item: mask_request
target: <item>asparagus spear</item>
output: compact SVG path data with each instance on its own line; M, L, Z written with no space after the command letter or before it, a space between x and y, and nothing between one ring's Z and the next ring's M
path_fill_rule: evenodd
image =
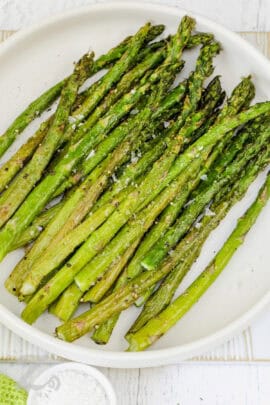
M45 92L35 100L19 115L0 138L0 157L1 157L22 131L26 128L28 124L32 121L44 111L57 99L61 92L67 81L68 80L63 80L55 85L51 88Z
M114 131L116 136L121 139L130 129L131 132L124 144L119 145L112 154L106 158L107 163L105 165L107 168L105 173L95 180L95 186L93 183L93 178L92 173L81 185L76 191L67 201L58 214L43 233L38 241L29 253L25 261L25 257L16 267L15 272L26 273L28 269L32 268L26 283L26 286L32 274L43 274L39 270L39 262L33 268L33 263L44 249L53 241L52 246L60 242L63 237L81 221L88 212L105 185L111 173L117 164L127 157L133 143L133 139L137 136L145 121L144 116L149 116L152 112L153 103L150 102L150 106L145 109L134 119L125 123ZM151 98L155 100L154 106L158 106L160 98L167 87L167 80L170 82L171 74L167 70L167 76L164 76L159 96L154 92ZM110 137L104 141L105 147L101 143L99 147L101 153L96 153L94 157L91 159L94 164L103 156L107 153L108 149L107 145L110 141ZM168 101L166 97L164 102L154 115L158 117L164 109L164 105L169 106L172 102L171 94ZM178 97L183 95L183 90L180 85L181 92L174 90L175 102ZM46 258L51 254L50 249L46 253ZM24 267L23 272L18 268ZM89 189L89 184L93 185ZM104 168L98 172L104 171ZM133 125L132 129L131 121Z
M52 162L52 168L63 158L71 144L75 143L85 135L89 130L98 120L101 117L109 110L109 108L134 86L146 73L157 66L166 56L166 50L164 46L153 53L151 48L146 48L145 58L132 69L123 75L122 79L117 84L115 88L112 88L105 98L102 101L94 110L87 119L76 131L72 136L67 144L61 152L55 161ZM62 189L64 190L68 187L63 184ZM74 123L70 129L71 133L73 131Z
M0 192L3 191L18 172L27 162L31 157L38 146L43 140L47 133L50 124L51 124L50 120L42 124L38 130L33 137L29 138L29 139L10 159L1 166L0 171Z
M3 236L5 242L1 244L2 250L0 256L2 259L9 249L13 242L21 233L33 220L37 214L41 211L50 199L57 188L61 183L70 173L79 160L89 152L94 144L101 140L112 127L116 125L119 120L127 113L149 88L149 83L133 92L130 92L111 108L111 110L97 123L83 139L71 147L66 155L56 166L53 172L49 173L36 187L27 198L12 218L0 232ZM14 222L16 223L16 228L11 224Z
M247 77L240 82L233 91L231 96L225 106L218 115L217 122L221 121L226 115L234 114L242 108L246 106L254 96L254 86L249 77ZM147 242L144 250L144 241L140 246L138 255L135 255L134 264L130 263L132 270L129 271L129 276L133 277L139 273L142 269L140 262L145 254L146 254L151 247L161 236L158 227L162 232L162 224L157 225L157 231L149 234L150 247ZM116 315L97 328L92 337L97 343L103 344L107 343L118 318L118 315ZM224 145L232 136L232 134L227 134L225 138L220 143L216 149L212 153L206 166L210 167L215 160L217 155L220 153ZM127 269L126 269L117 284L117 288L126 283L128 278ZM195 139L197 138L199 129L195 134ZM166 218L163 222L166 228ZM86 294L84 299L88 299L88 294ZM149 294L149 289L145 294L145 295ZM169 210L174 210L172 206ZM140 296L141 301L144 300ZM137 264L135 263L137 258ZM140 257L140 252L142 253ZM233 159L234 153L232 157Z
M22 167L32 156L35 150L41 142L46 134L46 129L49 124L49 120L46 121L47 126L42 125L35 135L30 138L27 143L20 148L16 153L0 170L0 176L1 180L0 185L0 191L2 191ZM119 59L126 50L127 46L132 37L128 37L117 46L113 48L106 54L99 57L93 64L91 74L94 74L102 69L110 66L115 61ZM78 121L78 114L80 114L78 109L83 103L93 92L97 87L96 81L90 88L79 94L72 108L72 112L71 116L77 116ZM163 25L152 26L147 37L147 41L151 41L153 39L163 31L164 27ZM157 44L150 45L144 52L140 54L147 55L153 49L157 49L161 47L163 42L161 41ZM56 84L55 88L59 88L59 95L68 78ZM17 128L17 119L16 119L14 132L19 134L23 127ZM25 125L25 123L21 122L21 115L18 118L19 125ZM204 36L203 34L200 41L204 41ZM36 114L29 116L35 118ZM70 133L72 129L72 125L69 131ZM40 97L46 96L46 93ZM36 112L42 112L42 111L36 110ZM49 91L53 91L52 87ZM67 133L65 137L69 137Z
M89 151L92 145L89 139L94 138L99 134L104 136L106 132L105 128L108 130L113 125L115 125L117 116L118 121L124 113L127 113L127 99L135 99L142 96L140 91L135 91L125 97L111 109L110 114L106 114L92 129L83 139L76 144L72 146L67 154L55 168L54 173L46 177L30 195L17 212L10 222L1 233L6 233L6 238L4 235L5 243L1 244L2 252L0 255L1 258L7 252L12 242L25 227L32 221L34 217L44 206L59 184L70 172L74 166L83 155ZM195 78L205 75L210 74L211 66L210 62L213 55L218 52L219 48L218 44L214 44L210 47L205 46L210 54L206 56L206 50L201 52L204 57L203 63L198 64L201 72ZM31 207L35 207L30 214L28 207L31 202ZM16 220L16 230L12 225L12 220ZM7 231L9 227L13 228L11 232ZM183 39L187 42L187 34ZM190 24L188 21L188 27L190 31ZM21 220L17 220L19 216ZM192 100L191 105L194 105ZM181 42L181 34L180 39Z
M6 131L0 138L0 158L20 133L25 129L27 125L46 109L57 99L68 79L67 77L46 91L29 105L14 121ZM107 67L121 57L126 50L131 40L131 37L126 37L120 44L108 51L108 53L99 57L95 62L91 73L94 74L100 70ZM154 39L157 35L161 34L164 29L163 25L153 26L149 32L147 40L150 41Z
M163 311L153 318L142 328L134 334L128 335L129 347L128 351L140 351L145 349L155 342L165 333L194 305L213 283L228 263L235 252L244 241L246 235L256 220L261 211L266 204L270 196L270 176L268 175L264 184L260 190L256 199L247 211L238 221L237 225L223 246L219 251L211 262L195 281L171 304Z
M63 293L54 308L53 313L60 319L64 321L70 319L77 307L80 300L84 293L77 287L76 283L72 283ZM111 285L126 264L136 247L140 241L140 238L134 241L124 253L123 255L116 257L112 264L108 269L105 275L107 279L109 278L111 282L104 283L105 289L102 291L101 287L98 292L99 296L103 296L107 291L107 284ZM96 299L98 302L98 297Z
M57 251L59 253L65 257L66 252L67 248L70 252L71 251L81 244L85 239L88 235L89 231L92 232L100 226L111 214L117 207L122 199L124 199L129 192L130 192L130 188L127 188L115 198L95 211L91 216L76 228L74 231L67 235L63 241L61 241L61 245ZM28 267L25 268L22 264L20 266L16 266L6 281L5 286L9 292L18 295L20 289L28 270ZM56 257L56 250L54 253Z
M109 92L113 85L119 81L123 75L138 59L139 52L147 40L150 31L152 27L149 22L139 29L139 30L131 39L130 43L127 49L120 59L116 62L108 72L101 78L96 86L94 86L94 90L90 89L90 92L82 105L77 108L73 113L73 123L68 130L69 131L68 138L69 138L78 124L91 113L93 112L96 107L106 94ZM79 130L83 132L84 124Z
M185 87L185 83L184 83L171 92L170 97L164 99L159 107L158 103L170 82L164 77L160 85L163 89L161 94L157 95L153 106L153 101L154 97L152 96L145 106L135 117L131 117L115 129L103 142L98 145L98 150L94 151L94 156L91 156L91 159L87 159L83 161L76 171L76 173L70 176L61 186L57 191L57 195L61 194L64 191L77 183L82 178L89 174L98 162L105 158L110 151L118 145L123 140L127 133L131 131L139 133L147 124L149 116L152 115L152 119L155 120L159 119L164 113L168 114L169 108L180 101L184 95ZM154 106L158 111L153 112ZM179 65L175 65L176 68Z
M48 209L47 209L38 216L33 222L22 234L19 239L17 239L12 247L12 251L17 249L25 246L37 238L39 235L52 219L60 210L63 205L64 201L62 201L57 204Z
M25 198L40 178L41 178L43 171L51 158L66 127L71 107L76 97L78 89L88 76L92 68L93 58L93 54L85 54L76 65L73 73L62 91L61 95L60 102L47 134L43 141L35 152L31 160L27 165L20 173L6 191L0 198L0 227L8 220Z
M106 268L111 257L119 255L125 250L126 243L131 241L133 232L131 228L135 227L134 233L139 232L141 237L147 229L151 226L156 217L167 204L174 198L175 194L171 196L169 200L166 201L165 206L159 202L163 195L167 194L173 190L174 186L172 184L169 190L165 189L157 198L153 200L152 206L146 207L131 224L129 222L122 231L117 235L116 240L112 242L112 244L118 240L119 251L115 251L109 244L105 249L104 252L91 263L84 268L75 278L77 284L83 292L88 289L91 283L95 282L95 278L101 274ZM221 89L219 80L213 82L211 86L211 102L202 110L190 116L186 121L186 123L178 135L179 139L184 139L190 136L198 126L200 126L204 121L209 113L216 104L219 98ZM180 189L182 188L183 184L182 178L180 176ZM196 174L195 168L193 168L191 173L195 172ZM196 161L195 167L197 167L197 163ZM126 229L127 235L124 233ZM103 256L105 257L105 261L103 260ZM187 177L188 172L187 170L186 175Z
M118 194L122 189L131 184L141 175L147 171L158 158L159 158L166 148L166 140L162 133L159 138L155 137L149 145L149 147L139 159L136 159L126 166L118 181L114 183L111 189L100 198L95 207L100 207ZM168 94L164 101L160 105L157 111L152 112L152 119L163 118L167 111L171 111L176 95L177 102L180 102L186 91L186 80ZM155 125L153 129L152 120L151 123L151 128L146 127L146 132L153 130L155 134Z
M249 77L242 79L239 85L237 85L227 103L218 115L217 122L221 121L225 116L234 114L240 110L248 104L254 96L254 86ZM96 329L92 337L97 343L103 344L107 343L118 318L117 314ZM139 258L139 251L137 256L138 262L132 266L132 260L130 266L134 268L129 272L129 276L135 276L141 269L140 260L141 262L142 257L148 250L147 243L145 246L145 253L143 248L144 242L140 246L142 255ZM224 140L222 140L216 151L213 152L209 161L208 166L210 166L222 149L227 140L231 138L232 134L227 134ZM153 237L152 243L154 244L159 238L161 236L158 231L159 226L157 226L157 232L150 233L149 238L151 243L151 238ZM117 287L121 286L127 282L128 277L126 269L117 284ZM196 139L205 132L200 133L200 128L196 132L195 136L193 135ZM88 300L88 294L86 294L84 299ZM149 290L148 290L145 294L149 293ZM208 130L211 126L209 124ZM166 224L165 219L164 222Z
M195 46L204 45L214 40L214 35L210 33L199 32L191 36L186 46L188 48L186 49L191 49L195 47Z
M47 284L51 284L53 288L46 288L46 286L40 289L35 295L30 302L27 307L30 307L31 317L36 316L38 311L43 310L41 309L44 304L42 301L45 299L46 303L46 307L69 285L72 281L75 274L82 266L83 260L86 264L88 258L85 257L86 243L77 252L73 257ZM61 284L60 286L58 280L60 274ZM43 296L43 300L39 300L38 296ZM35 309L35 313L31 310L32 305ZM56 295L52 301L50 300L55 293ZM100 232L101 227L95 232ZM45 295L42 294L42 291L46 291ZM36 306L35 302L37 302L40 304ZM26 310L26 315L29 310ZM75 231L78 230L78 226ZM113 214L109 217L111 218ZM95 249L98 247L96 245ZM102 247L100 245L100 250Z
M119 268L119 266L114 266L114 262L112 261L100 281L98 277L96 284L86 292L82 299L83 303L89 301L94 303L99 302L111 287L119 274L123 267ZM134 251L148 227L150 227L157 214L156 210L152 213L152 221L150 221L151 216L149 215L149 211L153 210L152 204L150 204L149 208L142 211L138 216L136 221L138 226L137 231L140 237L135 238L134 246L131 245L133 249L129 252L129 246L123 254L124 256L129 253L129 259L133 255ZM179 205L183 205L190 191L197 183L199 175L189 182L186 186L181 189L181 194L178 194L179 200ZM100 258L98 256L84 268L89 270L88 282L95 280L95 276L98 270L101 270L98 262ZM127 282L130 278L127 271L130 267L127 266L117 284L117 288ZM125 237L125 233L121 230L121 234L115 238L114 242L120 239L119 244L122 244L120 235L124 241ZM133 223L125 225L129 228L129 238L132 234L131 240L133 240L133 231L131 232ZM121 251L115 253L116 257L122 257L121 252L126 247L125 244L121 246ZM113 248L111 244L104 249L104 255ZM159 198L154 200L153 205L156 209L156 204L161 199ZM141 220L147 216L148 216L148 223ZM141 230L139 229L143 221L143 226ZM196 168L192 165L192 171ZM170 188L174 186L173 182ZM164 205L168 203L167 199ZM108 257L106 257L106 261L108 261ZM94 273L90 273L92 269Z
M85 117L89 114L108 91L112 85L112 84L117 82L123 73L132 63L143 43L148 39L151 30L150 40L154 36L162 31L164 27L162 26L151 27L150 24L146 24L130 41L130 45L124 54L120 59L100 81L98 86L95 86L95 91L91 91L91 97L85 97L84 103L77 108L73 113L73 124L68 127L69 137L73 131L75 124L79 124L82 120ZM104 66L104 62L109 59L105 56L99 58L95 64L95 70L98 70Z
M183 49L187 44L191 36L191 32L195 25L195 20L188 16L184 16L179 25L177 32L171 39L168 43L168 53L163 65L149 78L150 81L155 82L161 71L164 71L164 67L179 63ZM86 123L80 130L78 134L76 134L76 139L82 135L79 133L84 133L88 129ZM90 127L92 124L92 120L90 116Z
M150 77L151 81L157 80L161 74L164 78L164 82L162 83L161 90L167 87L167 81L170 83L172 75L171 72L175 73L179 65L177 62L175 65L175 58L177 58L181 52L185 44L188 39L188 35L185 34L188 32L190 36L190 31L193 25L193 20L183 19L183 21L180 25L180 29L179 33L173 39L170 51L164 63L164 66L162 66L157 70L161 73L154 72ZM148 115L153 112L150 107L145 111ZM45 239L47 233L43 233L42 238ZM169 62L172 62L172 66L170 68ZM160 91L162 96L164 90ZM67 211L65 209L65 216ZM24 261L24 267L26 264ZM61 213L58 215L62 215ZM89 143L88 146L89 148Z
M104 249L104 250L91 261L79 272L75 278L76 283L82 291L87 291L105 271L112 262L114 257L121 256L133 241L142 236L152 224L155 219L181 189L183 185L183 176L178 176L180 177L156 197L149 205L136 215L135 219L131 220L125 226L116 236ZM200 161L195 161L189 168L185 174L191 176L201 163Z
M150 223L157 214L157 210L162 209L162 199L158 197L153 203L154 209L152 209L152 206L146 208L135 220L125 226L129 235L125 236L125 231L118 235L121 251L117 251L113 250L112 246L108 245L101 257L101 262L103 262L103 267L105 268L103 257L119 257L118 260L112 262L104 277L89 293L85 297L95 302L98 301L109 288L123 267L125 263L132 254L140 240L141 236L149 226L145 220L147 216ZM55 309L54 313L63 319L68 319L71 315L82 295L73 283L63 294ZM221 90L219 80L214 80L209 86L209 102L208 109L217 102L219 98L219 94ZM95 274L97 269L102 270L98 264L98 257L92 262L90 262L89 274L93 274L90 269L93 268ZM124 253L126 240L131 245ZM137 231L134 229L132 234L130 230L133 226L137 227ZM175 186L173 184L167 192L171 192ZM182 201L186 201L184 195L182 197ZM131 243L134 237L135 239L134 243ZM192 173L195 168L191 168ZM140 235L136 237L136 232ZM77 294L73 294L75 290ZM63 317L63 313L67 316ZM124 251L123 255L120 254Z
M184 213L166 233L154 246L141 262L142 266L147 269L154 269L166 255L175 245L185 233L191 225L196 217L200 214L201 210L210 202L213 197L230 179L235 177L248 161L256 155L264 143L268 141L270 132L267 127L266 129L261 135L255 144L251 142L244 148L244 152L229 166L220 165L223 169L222 173L215 176L212 183L196 196L192 202L186 209ZM233 144L228 153L229 155L235 151L235 147Z
M152 318L159 314L165 308L169 305L180 283L200 253L203 245L212 230L216 228L228 212L232 206L242 198L249 186L262 168L269 163L269 148L260 153L259 158L255 158L251 160L244 172L243 176L234 183L233 187L226 188L226 191L221 199L216 197L215 202L211 207L211 211L216 214L213 216L204 216L200 223L194 224L196 225L181 241L178 246L179 258L179 263L166 278L156 292L147 300L143 309L139 316L128 332L128 334L137 332L141 328Z
M144 155L139 161L135 162L127 167L122 175L114 185L111 191L104 194L104 195L95 206L95 215L87 222L85 222L84 232L81 228L78 229L80 237L79 240L76 232L73 239L67 239L65 246L71 246L71 251L73 250L72 246L77 246L85 240L88 231L96 229L97 224L101 224L113 211L130 190L129 186L124 192L119 193L136 179L139 179L147 168L147 164L151 165L153 160L157 158L165 148L164 142L155 145L155 140L153 140L153 147L149 148L150 155L146 153L147 160L144 159ZM28 254L15 268L6 282L6 287L10 292L17 293L20 289L24 277L27 272L28 268L30 268L35 259L35 249L38 257L37 243L34 250L32 249ZM171 106L176 97L182 98L185 92L185 83L183 83L170 93L162 103L156 113L158 116L158 111L162 113ZM59 250L65 252L64 246ZM97 222L95 219L96 217L100 219ZM53 249L53 257L56 255ZM44 248L42 244L40 248Z
M146 204L151 200L174 178L189 165L196 155L200 155L202 148L211 147L222 138L224 134L258 116L267 113L270 109L270 103L267 102L256 105L241 113L223 120L221 123L216 125L192 145L178 158L176 163L164 179L164 167L167 163L166 154L164 164L160 165L160 160L154 164L152 169L138 188L131 193L120 205L117 212L115 211L103 225L91 235L83 245L78 249L76 253L49 282L50 288L46 287L41 288L28 304L23 314L25 320L30 323L34 321L58 296L72 281L74 277L86 263L96 255L112 238L117 231L127 220L132 214L135 208L140 206L142 198ZM0 234L0 239L4 236ZM0 242L3 251L3 246Z
M113 242L105 248L103 253L95 258L89 265L75 277L76 282L82 291L86 290L95 280L95 278L105 267L111 256L114 257L121 254L125 246L125 240L132 240L132 224L127 224L128 232L128 239L125 234L124 229L119 233L114 241L114 244L118 238L120 241L120 246L122 250L116 250L112 247ZM220 187L219 173L213 180L213 182L208 189L203 190L202 195L198 195L197 200L192 202L195 204L191 208L187 207L183 214L180 218L182 229L183 234L193 222L200 211L202 206L201 204L204 200L203 206L216 191L215 190ZM269 138L269 131L266 129L266 135L262 138L261 142L258 142L259 146L252 149L252 143L247 145L248 153L244 158L235 163L235 167L226 168L229 163L240 148L240 145L233 145L227 154L226 159L223 159L219 166L223 168L222 186L226 181L230 181L231 177L237 173L241 167L249 157L254 155L258 150L263 142ZM187 184L186 191L184 188L181 194L178 198L176 209L179 212L185 201L191 189L195 187L199 180L195 178L194 180ZM137 221L138 227L144 229L145 225L146 219L150 217L155 218L154 215L155 210L150 207L150 215L147 211L148 207L138 215ZM91 300L89 301L95 302L97 294L99 288L98 284L94 287L94 291L90 290L84 298L84 301ZM128 279L136 276L140 270L140 267L133 267L129 265L126 271ZM158 204L156 200L154 200L155 209L157 208ZM199 210L193 208L197 204ZM175 210L174 206L170 206L169 208ZM173 212L173 218L178 214ZM121 234L124 234L124 236L121 241ZM100 262L104 264L102 268ZM101 257L104 256L105 260Z
M130 148L130 142L126 142L111 156L109 155L101 165L101 170L98 166L96 169L102 173L93 183L92 178L96 170L89 176L75 192L58 213L56 218L50 227L47 228L45 232L51 237L52 242L50 242L51 246L55 246L59 244L67 234L79 224L91 208L105 187L111 175L115 168L126 156ZM37 257L37 249L31 250L28 255L33 259L33 253L35 253L36 260L29 269L29 259L28 262L28 266L29 270L26 274L20 291L22 295L26 295L33 294L44 277L51 272L50 266L42 266L41 263L45 263L47 259L53 255L54 261L56 256L54 250L46 245L48 241L48 236L45 242L44 238L42 238L42 242L43 252L45 248L46 250L45 254L39 259ZM60 218L63 223L62 227L57 234L53 237L52 232L53 224L55 228L59 222L55 222ZM76 210L72 210L75 200L77 201L76 206ZM71 207L67 216L67 207ZM22 266L26 262L22 259Z
M270 182L268 176L267 180L254 203L247 212L239 221L237 227L216 257L198 279L177 300L157 317L152 320L136 334L130 335L130 350L141 350L151 344L175 323L183 313L190 308L213 282L225 266L232 255L239 245L243 243L244 237L254 222L270 196ZM177 252L175 254L167 258L157 270L143 273L130 282L125 286L117 290L88 311L56 328L57 337L70 342L76 340L113 315L127 308L148 288L168 274L177 262Z

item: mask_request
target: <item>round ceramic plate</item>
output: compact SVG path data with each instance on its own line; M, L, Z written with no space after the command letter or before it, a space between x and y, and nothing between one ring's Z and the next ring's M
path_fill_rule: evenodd
M22 257L22 251L11 253L0 265L0 321L22 337L48 351L72 360L101 366L118 367L143 367L167 364L196 355L214 347L227 339L231 335L244 328L257 313L262 310L269 301L270 274L269 270L270 254L269 244L270 236L270 204L264 210L242 246L234 256L221 276L186 316L151 348L145 352L137 353L124 352L127 346L123 336L137 315L137 311L134 307L124 312L114 332L110 343L105 346L97 346L88 335L72 344L61 341L54 337L53 332L58 323L52 315L44 314L32 327L26 324L19 318L23 306L4 289L4 281L15 264ZM155 5L125 2L94 6L80 9L49 20L44 23L15 35L1 46L0 55L1 74L0 79L0 134L17 114L32 100L71 71L73 61L78 59L86 50L93 49L97 55L105 51L129 34L133 33L148 20L154 23L165 23L168 32L174 32L181 18L187 11ZM198 30L213 32L223 47L223 52L215 59L216 73L221 75L224 88L229 92L244 75L252 74L257 90L256 101L270 99L270 63L259 53L237 35L206 19L196 16ZM252 201L264 176L260 176L241 203L237 204L218 228L211 235L204 247L200 258L193 267L181 286L181 291L203 269L215 252L222 244L234 226L236 219ZM187 52L183 55L187 62L181 77L186 77L197 53ZM12 147L12 153L33 131L37 124L28 129Z

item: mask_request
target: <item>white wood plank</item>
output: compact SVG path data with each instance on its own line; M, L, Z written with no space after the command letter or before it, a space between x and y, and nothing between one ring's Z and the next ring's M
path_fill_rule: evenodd
M118 400L118 405L215 405L269 405L270 391L270 364L264 364L197 364L186 363L178 366L171 366L140 370L140 379L136 370L107 370L101 369L108 377L112 383L116 392ZM35 377L49 366L44 364L37 365L29 364L9 364L1 363L0 372L7 374L27 389L29 389Z
M205 1L199 0L152 0L152 2L180 7L198 13L224 25L229 28L236 31L270 31L270 19L268 18L270 11L270 4L269 0L229 0L225 1L221 0L209 0ZM96 3L113 2L118 0L48 0L44 1L24 0L0 0L0 25L1 29L18 29L24 26L35 23L49 16L54 15L64 10L69 10L76 7L90 5ZM144 0L136 0L143 2Z

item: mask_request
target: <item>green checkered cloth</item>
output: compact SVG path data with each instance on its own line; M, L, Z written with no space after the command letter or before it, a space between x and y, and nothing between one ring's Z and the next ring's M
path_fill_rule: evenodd
M27 392L22 388L13 380L7 376L3 374L0 374L0 405L26 405L27 401Z

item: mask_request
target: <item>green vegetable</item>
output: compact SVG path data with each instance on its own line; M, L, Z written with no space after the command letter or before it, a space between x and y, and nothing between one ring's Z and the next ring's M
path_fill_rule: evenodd
M238 221L237 225L223 246L219 251L211 262L195 281L171 304L163 311L153 318L144 326L134 334L128 335L129 347L128 351L141 351L153 344L157 340L166 332L194 305L213 283L228 263L235 252L244 241L246 235L256 220L261 211L266 204L270 196L270 176L268 175L266 181L258 194L257 198L247 211Z

